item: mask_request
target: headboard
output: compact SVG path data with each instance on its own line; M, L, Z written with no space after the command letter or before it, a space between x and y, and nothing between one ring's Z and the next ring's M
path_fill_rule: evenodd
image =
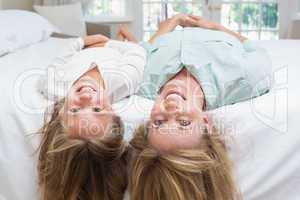
M33 8L33 1L35 0L0 0L0 10L3 9L15 9L28 10L32 10Z

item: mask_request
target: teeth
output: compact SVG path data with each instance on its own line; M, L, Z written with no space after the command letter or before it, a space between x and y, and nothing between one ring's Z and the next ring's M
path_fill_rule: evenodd
M94 91L94 89L88 86L83 86L85 87L80 88L79 92L85 92Z
M93 91L93 89L89 87L85 87L80 91Z
M183 99L181 95L173 93L174 94L171 94L167 95L166 99L168 100L169 99Z

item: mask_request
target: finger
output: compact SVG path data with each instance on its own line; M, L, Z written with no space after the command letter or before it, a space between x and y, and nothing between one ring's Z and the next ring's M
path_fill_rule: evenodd
M191 18L187 18L186 20L186 24L189 26L194 26L192 27L198 26L198 21L194 20L196 19Z
M84 42L85 46L89 46L100 42L105 41L105 42L109 40L108 39L107 37L103 37L102 35L91 35L93 36L89 36L83 37Z
M117 30L116 36L117 34L117 36L122 35L122 34L121 30Z
M191 15L189 15L189 17L195 20L201 20L203 19L199 16Z
M127 39L128 41L137 42L136 38L135 37L129 30L126 25L124 30L123 30L121 34L123 35L124 39Z
M194 19L201 19L201 17L199 16L193 15L192 14L188 15L188 16Z
M100 39L101 38L103 42L105 42L109 40L109 38L103 35L100 35Z
M118 33L117 36L117 40L122 41L124 41L124 35L123 37L122 33Z
M120 34L118 33L122 32L122 28L121 25L118 25L117 28L117 33Z
M97 35L91 36L91 42L92 44L100 42L106 42L110 39L109 38L103 35L99 34Z

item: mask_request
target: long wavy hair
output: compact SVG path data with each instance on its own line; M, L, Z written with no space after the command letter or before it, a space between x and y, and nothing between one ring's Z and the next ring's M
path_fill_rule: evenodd
M63 125L63 121L60 114L63 107L64 100L55 104L50 120L46 121L40 132L42 135L42 139L39 151L38 170L39 188L41 200L108 200L119 200L123 199L124 193L127 187L128 180L127 171L127 148L123 140L123 124L118 116L113 116L113 125L111 126L109 136L104 138L82 139L75 139L68 137L68 134Z
M206 129L199 140L199 147L195 149L178 150L168 154L162 154L150 146L148 142L148 129L142 124L135 132L134 137L130 143L133 149L130 170L130 181L129 179L131 200L231 200L242 199L237 189L232 174L232 164L230 161L224 139L220 133L214 128L211 134Z

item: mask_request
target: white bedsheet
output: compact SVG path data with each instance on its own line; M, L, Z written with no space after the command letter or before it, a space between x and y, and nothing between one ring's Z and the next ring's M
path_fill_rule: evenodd
M300 50L300 41L259 41L259 45L267 49L273 61L276 83L272 92L257 99L221 108L212 112L218 122L224 122L227 129L230 129L234 137L234 145L232 145L232 156L235 163L237 179L245 200L279 200L283 199L294 200L299 199L300 181L300 129L297 125L300 108L300 92L299 86L300 64L298 53ZM36 156L35 151L38 145L39 138L34 134L43 123L43 110L52 102L46 102L36 91L36 81L40 73L45 73L41 69L45 68L55 56L59 55L67 40L50 38L52 39L28 48L20 50L13 54L0 58L0 99L0 200L37 200ZM126 135L127 140L131 137L131 131L135 125L147 117L153 102L139 97L134 96L115 105L115 107L123 118L128 128Z

